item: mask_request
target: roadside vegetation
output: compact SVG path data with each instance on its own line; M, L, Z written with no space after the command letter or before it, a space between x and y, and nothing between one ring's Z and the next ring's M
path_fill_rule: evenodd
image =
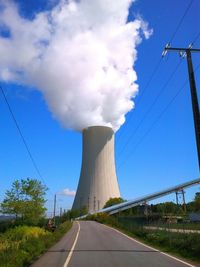
M63 219L65 220L69 220L77 218L82 216L88 214L88 210L84 205L82 208L78 209L69 210L63 214Z
M165 223L159 222L156 222L152 223L147 223L147 227L149 226L158 227L166 229L170 229L185 230L200 230L200 223Z
M117 198L110 198L105 204L103 208L105 208L118 204L125 202L125 200L124 199L120 197L115 197Z
M66 220L65 216L51 220L45 217L46 208L45 207L45 196L47 189L40 181L28 178L27 179L17 180L13 183L11 189L6 192L5 198L1 204L1 213L12 215L12 219L4 221L0 221L0 267L22 267L29 266L34 261L43 253L60 239L72 226L72 222Z
M20 267L29 266L39 256L60 239L71 227L72 223L70 222L65 222L58 227L54 232L50 232L42 228L33 226L18 226L14 228L7 230L4 234L0 234L0 266L5 267L9 266L10 267Z
M33 225L37 225L44 216L46 209L44 205L46 201L45 196L47 189L39 180L33 179L28 178L14 181L11 187L11 189L6 191L5 197L1 205L1 213L7 214L14 215L17 222L20 223Z
M177 233L157 230L153 231L151 230L145 229L144 225L141 225L137 223L132 222L127 223L123 218L112 216L103 213L101 214L93 215L89 215L86 220L93 220L110 226L118 229L132 237L137 238L146 243L153 246L166 252L171 252L177 255L196 261L200 262L200 234L184 233Z

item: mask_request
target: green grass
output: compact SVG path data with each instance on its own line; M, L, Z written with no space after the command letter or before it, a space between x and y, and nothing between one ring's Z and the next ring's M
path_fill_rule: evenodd
M186 222L178 223L165 223L157 220L157 221L152 222L148 222L146 218L142 218L141 220L137 220L141 218L138 218L134 216L135 217L119 217L118 220L124 224L129 225L137 224L139 225L159 227L165 228L178 229L198 230L200 230L200 223L184 223Z
M200 230L200 223L176 223L178 224L174 223L164 223L166 224L162 223L151 223L153 224L148 224L145 226L152 226L165 228L176 229L180 229L195 230Z
M40 255L47 249L55 243L71 228L72 224L71 222L65 222L58 227L54 233L49 232L44 229L39 227L21 226L16 227L8 230L4 233L0 235L0 267L21 267L28 266Z
M160 250L164 252L169 253L180 258L189 260L198 263L200 263L200 257L199 236L198 236L194 234L190 235L186 234L170 233L170 237L168 232L163 233L163 231L159 231L155 232L144 231L143 228L138 229L134 231L131 231L126 229L122 226L117 225L117 226L109 224L110 223L106 224L115 228L126 234L131 237L135 238L145 244L152 246L156 249Z

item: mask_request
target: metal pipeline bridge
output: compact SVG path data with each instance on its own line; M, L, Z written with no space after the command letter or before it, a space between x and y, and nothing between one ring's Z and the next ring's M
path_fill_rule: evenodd
M107 208L104 208L100 210L90 213L92 214L103 213L107 213L111 215L131 208L142 204L146 204L147 202L164 196L176 192L174 193L182 191L186 188L191 187L195 185L200 184L200 178L197 179L193 180L192 180L169 188L155 193L151 194L132 200L127 201ZM82 219L86 218L89 214L86 214L75 219Z
M194 180L192 180L178 185L173 187L168 188L168 189L153 193L154 194L150 194L143 197L128 201L106 208L99 210L93 213L93 214L97 213L101 213L104 212L110 214L114 214L127 209L143 204L144 204L147 202L155 199L172 193L175 192L183 191L183 189L199 184L200 184L200 178Z

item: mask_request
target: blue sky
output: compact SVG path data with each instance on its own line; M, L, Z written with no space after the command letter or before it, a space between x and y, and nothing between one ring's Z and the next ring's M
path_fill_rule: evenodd
M179 22L191 0L164 1L154 0L137 0L130 9L129 20L140 14L153 30L153 34L148 40L144 40L138 47L138 56L135 66L138 78L139 93L135 100L135 109L128 113L126 122L116 134L116 158L117 172L122 198L131 199L147 194L190 180L198 178L199 174L193 122L186 59L182 59L179 66L180 57L175 53L171 53L162 59L156 72L151 80L152 74L161 57L162 50L172 37ZM80 172L81 162L81 133L64 129L49 111L40 92L19 85L8 83L2 83L3 87L13 111L25 137L31 151L49 189L47 196L47 206L50 213L53 208L53 195L65 188L76 190ZM0 96L0 126L1 130L0 147L0 175L1 179L0 196L1 201L4 196L5 190L9 189L14 180L27 177L39 178L35 170L9 113L8 109L2 96ZM173 38L171 45L177 47L186 47L199 35L200 16L199 18L200 4L199 0L193 0L192 4L182 23ZM19 5L20 12L24 17L33 18L34 14L45 9L51 9L57 1L45 1L22 0L16 1ZM59 196L57 208L62 207L67 209L71 207L74 198L67 196ZM186 200L191 200L199 187L187 190ZM194 69L198 67L200 60L200 54L195 53L193 57ZM199 68L195 73L198 93L200 87ZM171 104L171 101L182 87L185 81L188 82ZM194 45L195 49L200 47L200 35ZM176 196L172 195L164 199L174 200ZM176 69L173 78L168 82L169 78ZM159 94L156 104L152 105ZM162 113L167 106L166 112Z

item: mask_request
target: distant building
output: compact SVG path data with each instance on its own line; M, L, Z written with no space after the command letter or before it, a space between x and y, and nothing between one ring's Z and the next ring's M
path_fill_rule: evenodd
M188 217L189 217L190 222L200 222L200 214L198 213L189 213Z

